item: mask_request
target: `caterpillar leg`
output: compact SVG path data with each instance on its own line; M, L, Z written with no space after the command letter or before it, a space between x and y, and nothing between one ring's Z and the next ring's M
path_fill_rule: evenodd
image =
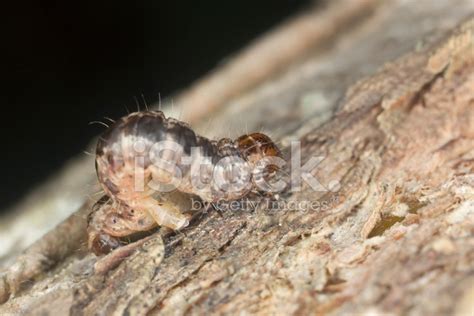
M90 249L97 255L108 253L117 248L123 245L119 238L129 236L135 233L149 230L157 226L156 220L146 211L136 210L130 208L122 204L116 203L106 203L100 201L93 207L95 208L88 218L88 244Z
M151 198L142 199L139 204L135 208L142 210L146 210L151 217L155 220L158 225L167 227L176 230L186 227L189 223L189 218L181 212L179 208L174 203L167 201L158 201L150 197Z

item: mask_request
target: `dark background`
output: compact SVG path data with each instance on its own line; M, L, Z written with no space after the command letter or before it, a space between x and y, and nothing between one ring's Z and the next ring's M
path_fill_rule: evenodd
M164 96L183 88L216 66L225 58L292 14L304 9L311 3L301 0L218 1L128 1L125 6L115 1L37 1L33 3L21 2L3 12L4 30L2 45L6 66L2 72L3 82L1 125L3 142L0 210L4 209L48 176L70 158L84 150L91 138L104 129L100 126L88 125L90 121L101 120L105 116L117 118L126 114L126 108L136 110L134 97L143 94L149 103L156 101L159 93Z

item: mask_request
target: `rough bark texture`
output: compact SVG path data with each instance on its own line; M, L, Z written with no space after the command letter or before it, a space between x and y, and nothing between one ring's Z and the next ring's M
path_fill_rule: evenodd
M70 163L63 172L17 207L16 214L2 220L2 259L5 268L0 280L0 314L38 313L55 315L59 312L78 314L200 314L204 313L319 314L387 313L420 315L447 314L472 315L474 308L474 36L473 5L471 1L400 1L335 2L287 23L263 40L273 43L270 47L286 44L284 35L300 29L304 45L295 40L289 41L292 48L273 55L260 54L268 48L258 42L238 58L175 99L184 108L182 120L191 112L190 119L197 129L210 136L234 136L245 130L264 130L278 140L287 154L291 140L301 140L302 164L314 156L326 157L313 172L321 184L334 189L319 193L304 185L303 191L282 195L286 207L276 210L259 207L254 212L206 213L180 233L158 232L138 245L99 259L81 248L85 235L85 218L91 208L89 202L17 257L19 241L29 244L84 201L86 183L94 183L92 158ZM219 101L193 115L189 105L201 96L211 97L221 79ZM315 202L320 207L294 210L289 206L306 201ZM261 62L266 74L255 75ZM248 74L252 84L240 83ZM202 118L203 112L212 118L212 123ZM331 186L339 183L338 191Z

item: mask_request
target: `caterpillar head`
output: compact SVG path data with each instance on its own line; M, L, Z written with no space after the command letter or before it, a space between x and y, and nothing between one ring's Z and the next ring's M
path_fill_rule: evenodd
M262 133L257 132L241 136L236 141L237 147L241 155L250 165L252 167L254 182L259 182L271 180L278 172L280 168L278 163L282 161L282 155L280 150L270 137Z

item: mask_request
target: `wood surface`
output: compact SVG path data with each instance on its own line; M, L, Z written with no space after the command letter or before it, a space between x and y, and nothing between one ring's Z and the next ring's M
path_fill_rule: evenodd
M1 219L1 237L0 314L82 315L209 314L305 315L310 314L352 315L356 314L437 315L473 315L474 304L474 4L470 1L400 1L332 1L303 13L262 38L190 88L173 98L181 119L189 122L204 135L212 137L236 136L246 131L264 130L277 140L289 161L292 141L300 141L302 165L313 157L324 157L312 173L327 190L318 192L306 185L299 192L288 192L280 196L283 207L271 210L262 205L253 211L206 212L181 232L160 231L130 247L100 258L84 249L86 218L96 197L88 196L96 189L92 157L82 156L71 162ZM198 110L192 109L193 99Z

